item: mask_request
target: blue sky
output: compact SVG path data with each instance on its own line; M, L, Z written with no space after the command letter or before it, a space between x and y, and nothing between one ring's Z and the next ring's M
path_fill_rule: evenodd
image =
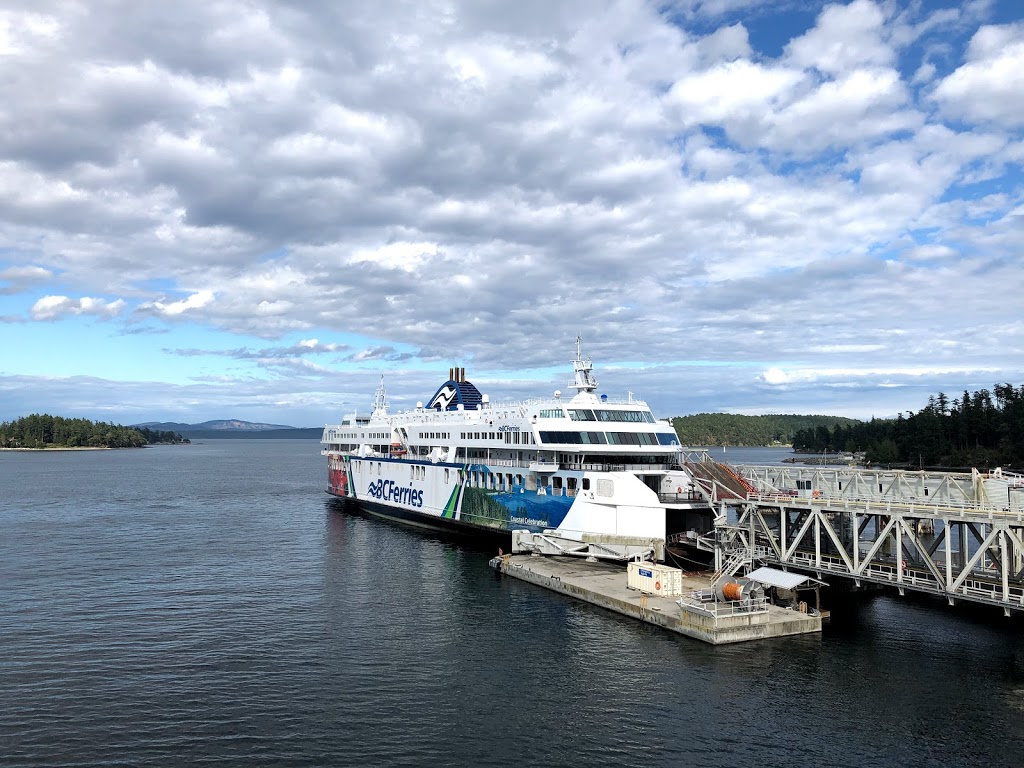
M127 15L110 6L14 1L0 14L0 421L38 411L120 421L242 419L308 426L369 406L381 374L396 406L427 399L455 364L495 400L536 396L565 388L578 334L608 395L637 394L662 417L707 411L885 416L922 407L929 394L1024 382L1024 272L1019 263L1024 237L1024 6L1011 0L823 2L750 0L350 3L251 2L143 4Z

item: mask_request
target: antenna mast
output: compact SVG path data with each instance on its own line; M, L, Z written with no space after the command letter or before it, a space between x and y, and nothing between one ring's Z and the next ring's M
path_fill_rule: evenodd
M590 394L598 387L598 383L592 373L592 360L582 358L581 343L581 336L578 336L576 342L576 357L573 361L574 371L574 380L567 385L577 390L578 396L585 393Z
M381 415L386 414L387 410L386 394L386 390L384 386L384 378L382 374L379 385L375 392L374 409L373 414L376 415L380 414Z

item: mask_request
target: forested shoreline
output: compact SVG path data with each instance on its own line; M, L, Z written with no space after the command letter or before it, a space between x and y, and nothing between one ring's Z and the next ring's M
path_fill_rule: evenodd
M49 448L118 448L141 447L151 444L181 444L191 442L176 432L152 430L145 428L129 427L103 422L95 422L85 419L67 418L45 414L33 414L13 421L0 423L0 448L44 449Z
M876 419L828 428L820 426L798 432L793 441L794 450L809 452L865 451L868 462L880 464L957 468L1007 466L1024 467L1024 385L996 384L992 390L964 391L961 396L950 400L945 393L930 396L927 405L916 413L899 414L895 419Z
M672 417L670 421L683 444L693 446L767 446L792 444L796 434L802 430L814 430L820 427L831 428L841 425L856 424L855 420L838 416L782 414L756 415L744 415L721 413L701 413L680 417Z

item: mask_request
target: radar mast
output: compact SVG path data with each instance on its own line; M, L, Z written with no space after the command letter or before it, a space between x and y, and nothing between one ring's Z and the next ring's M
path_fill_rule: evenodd
M384 385L384 378L382 374L380 382L375 392L374 408L373 413L374 416L381 415L386 415L387 411L386 392Z
M576 357L573 361L574 371L574 379L568 386L577 390L577 395L588 394L592 394L598 386L598 382L594 377L592 373L592 362L590 358L585 359L582 357L581 346L581 336L578 336L576 343Z

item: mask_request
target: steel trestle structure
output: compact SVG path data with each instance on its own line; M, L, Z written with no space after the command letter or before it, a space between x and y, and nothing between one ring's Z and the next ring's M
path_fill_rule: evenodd
M963 600L999 606L1007 613L1024 609L1024 508L1024 477L1007 473L937 473L844 469L792 469L773 467L740 467L736 470L759 491L741 499L724 499L719 502L713 543L718 571L733 574L755 562L852 579L858 587L867 582L944 596L951 604Z

